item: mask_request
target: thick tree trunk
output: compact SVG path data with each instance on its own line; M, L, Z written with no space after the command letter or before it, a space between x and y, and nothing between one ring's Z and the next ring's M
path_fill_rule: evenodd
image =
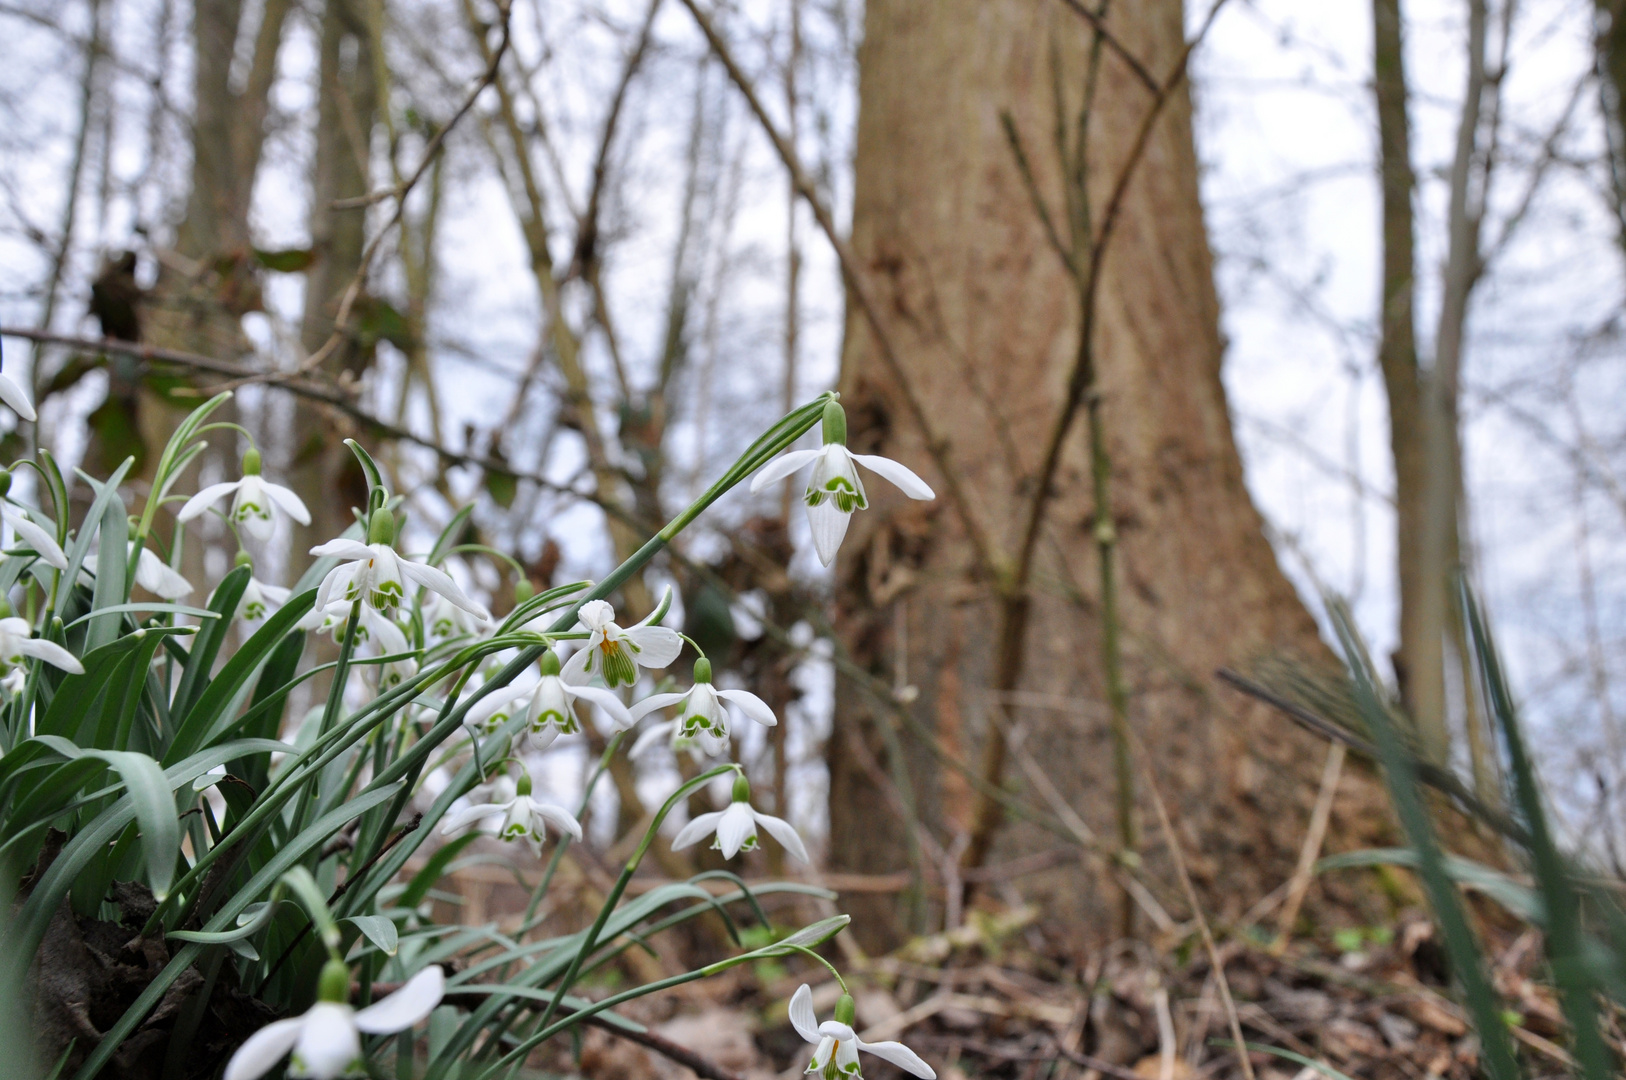
M1128 715L1212 914L1233 918L1290 877L1310 816L1325 747L1214 685L1214 669L1275 651L1325 658L1313 621L1279 569L1244 485L1219 374L1223 343L1199 194L1189 99L1181 89L1157 122L1124 206L1101 279L1095 357L1111 485ZM1075 132L1089 41L1087 25L1060 6L1008 0L870 0L861 63L853 245L883 303L908 381L948 440L947 456L994 545L1015 550L1037 470L1078 353L1079 293L1048 242L1002 126L1004 113L1022 134L1037 185L1056 215L1064 177L1054 132ZM982 564L948 503L908 503L879 481L869 486L873 510L857 515L838 567L839 626L849 652L882 678L901 673L917 729L936 733L937 753L846 681L839 684L831 760L832 860L845 871L898 871L911 847L905 821L881 808L911 804L941 850L953 854L969 834L974 781L940 763L942 753L972 763L993 726L1005 721L1026 733L1001 779L1020 797L1054 814L1031 777L1036 766L1096 835L1115 836L1114 778L1102 660L1095 510L1083 420L1064 446L1030 586L1015 691L995 700L996 573ZM855 451L888 454L928 473L931 457L865 322L849 314L842 381ZM1107 52L1091 120L1087 172L1093 205L1104 205L1152 99L1148 89ZM1098 862L1025 877L1021 888L1082 937L1111 932L1118 888ZM1163 0L1113 8L1112 32L1161 79L1183 49L1181 3ZM1336 850L1384 827L1375 782L1354 769L1344 779L1327 846ZM1033 825L1012 821L995 836L991 863L1061 843ZM875 944L902 930L891 901L846 898ZM1146 877L1170 882L1163 837L1143 827ZM895 780L901 788L890 801L874 789Z

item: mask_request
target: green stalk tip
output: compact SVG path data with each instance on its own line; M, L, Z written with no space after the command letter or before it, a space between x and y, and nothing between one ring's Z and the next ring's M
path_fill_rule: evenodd
M350 972L347 965L341 959L331 958L325 964L320 975L318 990L319 1001L347 1004L350 996Z
M693 672L694 683L712 683L712 669L709 659L702 657L695 661Z
M260 475L262 466L262 460L260 452L255 448L251 447L244 454L242 461L242 471L245 476Z

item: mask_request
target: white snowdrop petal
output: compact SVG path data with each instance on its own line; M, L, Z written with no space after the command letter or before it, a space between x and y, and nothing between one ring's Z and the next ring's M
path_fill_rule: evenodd
M451 834L475 822L497 813L506 811L507 806L488 803L481 803L456 811L445 818L441 830L442 834Z
M303 1016L298 1038L293 1048L289 1077L308 1077L314 1080L334 1080L347 1074L361 1057L360 1037L354 1022L354 1012L349 1006L331 1002L318 1002Z
M367 545L353 539L340 537L312 548L309 553L317 557L331 557L347 560L366 560L372 557L373 552Z
M821 450L796 450L787 453L769 462L760 469L751 482L750 489L752 493L759 493L769 485L792 475L820 456Z
M605 600L597 599L583 603L576 614L582 626L591 631L601 631L608 625L614 621L615 615L613 607Z
M355 1028L369 1034L384 1034L398 1032L411 1027L426 1017L440 1002L444 993L444 975L440 966L429 966L415 975L396 992L356 1013L354 1018Z
M820 1023L819 1030L821 1035L843 1042L851 1043L855 1040L856 1036L852 1028L848 1025L835 1020L831 1020Z
M66 570L68 565L66 555L51 534L28 518L20 511L5 506L0 508L0 513L25 543L37 553L44 562L58 569Z
M724 811L716 830L719 847L725 859L731 859L736 856L744 845L755 833L756 821L751 809L746 803L734 802Z
M75 674L84 674L84 668L78 659L60 645L41 639L31 638L17 643L17 651L23 655L35 657L62 670Z
M564 682L571 685L585 684L591 678L587 669L592 656L593 642L589 641L565 660L561 668L561 677Z
M618 726L629 727L636 721L618 696L613 692L603 688L588 686L568 687L567 695L588 701L607 712Z
M736 706L750 719L764 726L772 727L777 725L777 719L771 708L758 696L748 691L735 689L724 689L716 692L717 697Z
M846 1038L837 1040L836 1061L837 1069L844 1074L858 1076L860 1067L856 1035L851 1035Z
M302 525L310 525L310 515L308 509L299 496L287 487L269 482L262 482L263 489L278 506L293 519Z
M923 1080L935 1080L935 1071L908 1047L897 1041L886 1041L874 1043L867 1043L855 1038L854 1042L857 1049L874 1055Z
M821 1038L815 1013L813 1007L811 990L807 984L802 984L793 995L789 1004L789 1018L795 1030L807 1042L817 1044Z
M223 1074L223 1080L255 1080L271 1070L293 1047L299 1036L303 1017L276 1021L256 1031L234 1053Z
M816 553L823 565L828 566L832 563L848 528L850 516L836 507L833 500L828 500L808 507L807 514Z
M23 419L30 422L37 421L37 416L35 410L19 386L8 376L0 373L0 401L9 407Z
M688 692L677 692L655 694L645 698L635 704L628 710L631 720L635 722L652 713L684 701L688 696Z
M434 567L402 558L398 562L400 575L443 596L452 603L484 621L490 618L489 612L482 606L467 596L447 573Z
M562 808L550 804L536 803L535 812L560 832L569 833L578 843L582 838L582 828L575 816Z
M240 481L211 484L188 499L177 514L177 521L186 522L199 516L218 501L236 491Z
M720 810L699 815L693 819L677 834L672 843L672 850L678 850L690 846L713 832L724 815Z
M912 499L927 500L935 498L933 490L914 472L902 464L891 459L875 455L852 455L854 461L891 482Z
M623 631L625 640L637 649L633 654L636 664L648 668L664 668L676 660L682 650L683 642L681 635L677 631L661 626L635 626Z
M781 818L754 811L755 822L779 842L788 852L803 863L811 863L800 836L790 823Z

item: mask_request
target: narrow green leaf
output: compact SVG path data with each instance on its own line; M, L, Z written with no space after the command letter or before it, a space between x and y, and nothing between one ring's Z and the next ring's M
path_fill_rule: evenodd
M230 625L252 574L248 566L238 566L228 573L216 589L208 607L217 616L202 627L190 650L189 658L172 700L172 711L179 716L187 716L209 682L215 661L230 629Z
M101 515L98 557L92 600L92 613L86 635L85 650L91 651L116 639L122 628L122 616L117 613L103 613L104 609L124 604L130 595L126 577L129 570L128 520L125 508L111 483L105 492L109 497Z
M133 805L147 865L148 879L155 899L160 902L168 896L180 848L180 830L172 789L159 762L146 755L127 751L90 750L85 754L105 761L120 774Z
M399 932L395 923L390 919L377 915L358 915L343 920L356 926L369 941L387 956L395 956L399 945Z

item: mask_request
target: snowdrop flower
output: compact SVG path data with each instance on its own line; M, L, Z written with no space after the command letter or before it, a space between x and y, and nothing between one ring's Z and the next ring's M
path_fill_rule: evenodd
M500 727L526 707L525 697L530 691L529 687L509 685L498 689L478 701L465 716L465 725L486 736L494 735Z
M914 500L934 499L933 490L918 476L902 464L880 456L851 454L846 447L846 423L843 408L833 399L826 404L823 421L823 449L791 451L762 468L750 484L753 494L813 463L814 468L804 496L815 549L822 564L831 564L846 532L852 512L867 508L867 497L855 463L887 479Z
M368 605L362 604L356 630L357 647L371 643L379 656L400 656L414 651L401 626L388 616ZM343 642L355 602L339 600L322 607L315 608L295 624L297 628L331 634L337 644ZM416 659L409 656L383 664L379 681L381 686L394 686L418 671Z
M795 829L783 819L758 812L749 805L750 787L744 775L740 773L734 781L732 801L727 810L699 815L687 824L672 841L672 850L678 850L690 846L708 834L716 833L712 848L722 851L725 859L732 859L738 852L757 850L757 826L761 825L792 855L804 863L811 863L805 848Z
M481 629L481 622L469 611L459 606L437 592L423 617L425 635L429 640L439 642L474 634Z
M310 513L301 499L289 488L261 479L261 456L257 450L252 448L243 455L243 479L210 485L190 498L179 511L177 519L184 523L197 517L228 495L233 496L228 519L260 541L270 538L274 527L273 509L277 508L302 525L310 524Z
M341 537L311 549L311 555L348 560L326 574L320 586L315 606L320 611L334 602L363 599L374 608L387 612L399 605L404 597L406 581L420 585L445 598L483 622L491 618L486 610L463 593L450 576L440 569L413 561L396 553L391 545L394 538L394 519L388 511L379 509L370 516L367 544Z
M276 586L261 582L256 578L251 577L244 591L237 613L238 617L249 623L260 621L285 604L291 595L290 588Z
M167 600L177 600L191 593L192 585L181 575L169 566L152 549L143 546L136 564L135 583L155 595ZM98 556L90 555L84 559L83 568L93 575L97 572ZM135 546L133 540L129 547Z
M825 1080L861 1080L859 1049L872 1054L923 1080L935 1080L935 1071L912 1051L901 1043L894 1041L867 1043L859 1039L853 1028L855 1010L852 996L845 994L837 1001L833 1021L818 1023L813 1007L811 989L804 983L794 994L789 1005L789 1017L797 1033L816 1048L805 1073L818 1075Z
M527 723L533 746L540 751L546 749L561 735L578 733L580 729L574 710L574 701L581 700L600 706L620 727L630 727L635 719L616 694L608 690L584 685L571 685L561 675L561 667L557 654L551 649L545 652L540 661L542 677L530 699L527 711Z
M726 749L729 741L728 712L724 702L738 706L751 720L768 727L776 726L777 719L769 706L757 696L747 691L730 689L716 690L711 683L712 672L709 660L702 658L695 662L693 686L685 692L652 695L635 705L630 711L634 722L653 712L674 705L680 705L677 719L653 725L639 736L628 756L636 759L663 739L670 738L675 749L696 740L708 756L716 756Z
M236 565L249 567L251 574L238 605L236 617L252 624L264 619L275 609L285 604L291 595L291 590L261 582L252 575L253 566L251 558L246 551L240 550L236 557Z
M426 967L394 993L358 1011L348 1003L350 972L341 960L330 960L322 971L318 1001L301 1016L274 1022L256 1032L237 1050L226 1067L222 1080L256 1080L271 1070L284 1055L291 1054L287 1076L312 1080L336 1080L341 1077L366 1075L361 1043L361 1034L389 1034L407 1030L426 1017L440 1002L444 993L444 974L439 966Z
M13 669L21 668L29 657L37 658L62 670L75 674L82 674L84 670L79 660L61 646L52 642L32 637L30 624L23 618L12 616L0 619L0 666Z
M675 630L643 622L623 630L615 621L615 612L610 604L602 600L593 600L582 605L577 615L581 624L591 635L563 665L562 676L567 683L579 686L600 675L610 688L637 681L637 667L663 668L677 658L682 648L682 638Z
M498 835L504 842L525 838L533 852L539 854L549 824L559 831L568 833L578 841L582 838L581 826L573 815L558 807L531 798L532 783L528 770L522 769L516 785L514 798L500 803L483 803L470 806L448 817L441 831L445 834L450 834L474 822L500 813L504 815Z
M23 509L6 502L0 502L0 519L10 526L19 539L37 554L46 564L61 570L67 570L68 561L64 552L51 534L27 517ZM0 481L0 496L10 487L10 474L6 473Z

